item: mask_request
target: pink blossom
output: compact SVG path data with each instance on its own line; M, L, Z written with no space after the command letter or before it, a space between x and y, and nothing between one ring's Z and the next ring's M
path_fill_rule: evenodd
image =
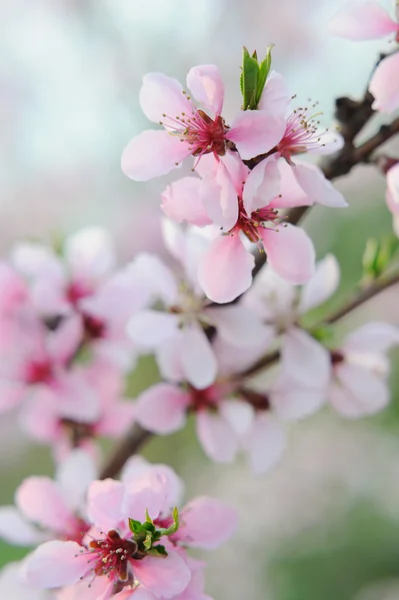
M148 285L153 291L155 298L163 301L163 310L149 309L137 312L131 319L128 326L128 332L135 344L144 349L154 349L162 374L167 378L185 380L197 388L205 388L212 384L216 376L217 364L211 345L204 329L216 327L218 335L244 350L249 346L263 343L269 336L269 331L252 312L238 305L224 308L211 307L200 288L197 277L198 263L208 243L200 234L190 230L183 232L170 222L164 222L165 241L171 253L180 263L180 277L154 256L141 255L137 260L146 276Z
M48 330L31 310L21 310L11 319L0 321L1 334L0 339L0 386L2 392L0 396L0 410L4 411L14 407L31 393L40 394L44 391L49 390L56 395L60 404L79 403L83 395L86 399L87 410L90 410L90 395L77 373L68 369L81 341L82 333L81 324L79 318L75 317L66 318L55 331Z
M136 419L143 427L162 435L176 431L185 425L188 412L194 412L196 416L196 429L198 438L204 451L211 460L222 463L232 463L240 447L246 451L252 468L257 473L264 472L275 464L280 457L284 446L284 432L279 422L270 411L269 398L261 393L256 393L231 377L253 364L265 351L265 347L252 348L243 353L240 349L228 345L220 338L213 343L219 366L219 374L214 384L204 389L200 389L190 386L186 389L167 383L160 383L148 389L139 396L136 407Z
M218 162L224 156L229 143L233 142L243 159L248 159L271 150L281 138L284 132L283 117L289 100L288 95L282 91L281 76L275 74L269 76L261 101L260 110L241 111L229 126L221 115L224 97L224 88L218 68L210 64L191 68L187 77L187 85L195 99L211 112L212 116L195 105L178 81L159 73L150 73L145 75L140 93L140 103L143 111L149 120L162 124L166 131L145 131L133 139L125 149L122 158L122 169L127 176L135 180L144 181L167 173L180 164L183 159L192 155L198 159L207 154L212 154Z
M199 569L198 565L189 562L185 549L187 545L213 547L227 539L235 528L236 515L228 508L211 499L199 499L181 510L181 523L169 533L164 533L176 522L171 510L179 488L175 483L176 475L167 467L146 465L140 460L138 465L131 463L125 471L123 482L110 480L91 482L88 493L88 517L92 524L90 531L79 543L70 541L52 541L41 544L28 559L25 570L27 580L33 585L43 588L70 586L61 597L65 600L80 597L74 594L74 588L82 594L84 584L92 586L86 596L94 600L106 599L115 590L121 593L121 598L174 598L185 592L191 583L192 575ZM154 533L159 530L163 551L159 543L159 537L150 536L149 543L143 544L143 539L138 532L146 520L151 520ZM195 585L199 594L192 596L199 600L202 596L201 586ZM134 530L130 528L129 519L134 519Z
M397 3L395 0L396 12L396 18L392 19L388 13L378 4L372 1L354 0L343 7L330 22L330 30L336 35L354 40L368 40L383 37L391 34L395 34L395 39L399 44L399 12ZM393 113L399 106L399 87L398 83L399 61L399 53L395 52L382 60L378 65L374 72L369 85L369 91L374 97L373 109L386 113Z
M329 26L330 31L335 35L357 41L362 40L370 40L393 34L399 35L399 23L390 17L388 13L376 2L365 0L353 0L346 3L343 7L330 21Z
M48 590L36 589L29 585L25 579L23 573L24 564L22 563L13 562L7 564L0 572L0 596L3 598L9 598L15 600L26 600L27 597L30 600L56 600L54 593Z
M85 519L85 495L89 484L95 477L94 467L88 455L79 450L74 450L63 463L58 466L55 480L45 477L33 476L26 479L17 489L15 495L16 508L12 506L5 506L0 508L0 536L9 543L20 545L31 545L39 543L46 539L53 539L80 540L89 527Z
M11 317L15 310L19 309L24 305L29 304L29 291L25 281L12 267L11 265L4 261L0 261L0 287L1 291L0 302L0 319Z
M134 407L132 401L122 399L124 383L123 374L109 363L96 361L89 365L74 367L73 374L82 382L82 391L87 390L86 396L81 395L78 403L60 403L56 394L50 390L34 396L22 412L20 416L20 422L23 429L34 439L43 444L50 444L53 448L56 459L61 460L66 457L73 447L83 448L95 456L97 451L96 439L101 437L118 438L126 432L134 420Z
M238 157L231 155L228 164L229 177L224 176L219 184L220 179L217 172L214 185L212 180L214 173L209 176L201 167L205 180L210 179L210 187L213 183L214 193L207 193L207 203L205 207L210 218L227 232L215 240L204 254L199 265L198 278L202 288L208 297L215 302L221 303L230 302L249 288L251 284L254 258L250 251L250 244L256 244L266 252L270 266L282 277L293 283L303 283L311 277L314 267L314 251L311 241L303 230L288 224L282 224L282 218L277 212L286 206L286 198L278 194L280 178L277 162L277 156L273 155L263 161L251 171L245 167ZM227 169L223 163L217 166L218 173Z
M393 216L393 224L395 232L399 237L399 163L390 169L387 173L387 183L386 200L388 207L391 212Z
M389 403L389 389L388 385L389 363L386 354L389 349L399 344L399 329L386 323L370 322L346 336L339 350L332 352L333 373L334 377L329 390L329 401L339 413L348 418L356 418L375 413L384 408Z
M81 300L92 295L99 286L111 272L115 265L115 254L112 241L108 232L102 228L93 226L85 228L66 238L61 258L50 248L44 245L32 243L25 243L17 245L13 250L11 256L12 263L18 272L25 276L30 283L32 301L40 313L45 316L63 315L79 307Z

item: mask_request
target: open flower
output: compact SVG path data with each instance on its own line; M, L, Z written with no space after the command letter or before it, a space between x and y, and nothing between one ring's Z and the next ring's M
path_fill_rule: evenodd
M356 41L365 40L371 40L393 34L399 44L399 9L397 1L395 0L396 11L394 20L378 3L371 1L353 0L345 5L332 19L329 26L333 34ZM399 52L395 52L382 60L378 65L370 81L369 90L375 99L372 108L387 113L391 113L399 107Z
M187 76L187 85L193 96L211 115L196 106L191 97L182 87L178 81L159 73L149 73L144 78L140 94L140 104L145 115L152 121L164 126L165 131L145 131L133 139L125 149L122 158L122 169L127 176L136 180L143 181L167 173L180 164L182 160L189 156L197 157L197 161L206 154L212 154L217 160L225 155L227 149L233 142L243 159L248 159L271 150L281 138L284 132L284 115L289 99L284 89L281 76L275 73L269 76L261 99L260 110L242 110L229 127L221 114L224 97L224 88L219 71L215 65L201 65L191 69Z
M58 467L55 480L45 477L32 476L24 480L17 490L15 496L16 508L12 506L5 506L0 508L0 537L12 544L29 546L47 539L81 540L90 526L86 523L85 504L85 498L88 487L95 477L95 470L91 459L87 454L79 450L74 450Z
M217 362L210 342L204 330L215 326L218 335L245 351L250 346L260 344L269 338L270 332L250 310L238 305L226 307L212 307L200 288L197 277L198 264L208 244L207 240L197 232L190 230L184 232L170 222L164 222L165 241L171 253L180 262L180 275L176 274L153 255L141 255L136 260L136 266L140 265L146 275L148 287L153 290L154 298L162 301L163 307L159 309L150 309L137 312L131 319L128 326L128 332L134 342L143 349L154 349L163 375L168 378L180 377L199 389L208 387L214 381L217 370Z
M114 593L121 593L123 598L176 598L187 589L198 566L189 564L185 546L214 547L227 539L235 528L235 514L227 507L211 499L200 498L188 505L179 512L173 505L181 489L176 483L177 478L169 467L157 466L151 467L139 462L137 466L133 463L125 468L122 482L109 479L91 483L88 493L88 517L92 524L90 531L79 543L71 541L51 541L40 545L28 559L25 569L27 580L37 587L48 588L67 586L64 598L80 597L84 592L92 600L107 598ZM81 594L73 595L75 590Z

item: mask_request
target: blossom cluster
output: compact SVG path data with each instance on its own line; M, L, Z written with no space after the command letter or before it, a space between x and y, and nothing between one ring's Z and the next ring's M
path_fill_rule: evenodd
M309 322L313 310L323 305L339 290L340 264L331 253L317 262L312 240L301 226L290 222L290 210L319 204L329 208L345 208L347 203L322 170L305 155L347 152L347 139L320 128L316 103L298 107L282 76L271 69L271 47L262 61L244 49L241 83L243 103L233 119L222 113L224 98L222 78L216 65L200 65L189 70L186 91L177 80L156 72L145 75L139 101L146 117L161 127L138 134L123 151L122 168L127 176L139 182L167 174L188 161L193 173L171 182L161 194L162 228L165 256L141 252L125 264L119 264L111 235L101 227L88 227L51 246L37 242L17 243L0 265L0 412L14 411L24 432L34 441L51 446L56 464L56 478L31 476L17 488L14 506L0 508L0 536L8 542L35 548L22 563L9 566L0 576L2 594L19 600L29 592L36 600L104 600L112 596L121 600L205 600L202 562L187 555L188 548L211 549L229 540L236 526L235 512L218 500L202 496L180 508L183 484L171 468L126 456L120 479L100 478L101 438L119 438L136 428L163 436L183 428L190 414L194 416L197 437L207 457L218 463L232 463L239 452L244 452L254 473L264 473L278 462L285 447L288 424L314 414L328 404L343 417L353 419L376 413L389 403L389 350L399 344L399 328L387 322L370 321L338 338L333 325L350 311L345 309ZM398 32L398 25L372 2L354 3L332 20L331 27L336 33L355 36ZM399 86L385 82L386 71L395 70L397 52L380 63L370 85L377 110L395 110ZM153 354L160 380L133 399L125 398L138 356ZM399 229L399 173L397 161L386 161L387 202ZM375 253L364 285L380 284L390 261L381 266Z

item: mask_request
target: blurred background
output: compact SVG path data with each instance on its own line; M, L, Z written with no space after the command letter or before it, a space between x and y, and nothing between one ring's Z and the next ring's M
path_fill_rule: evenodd
M221 68L226 87L226 121L240 106L239 69L243 44L262 53L268 44L274 43L274 68L283 72L299 104L309 98L320 101L323 124L330 125L335 97L362 95L379 51L390 48L381 42L354 43L330 37L325 25L344 0L144 0L1 0L0 7L0 253L5 257L14 242L23 238L50 239L87 224L106 224L114 234L121 260L131 257L139 248L163 253L159 227L159 197L169 178L141 184L128 180L120 170L120 155L127 141L148 125L139 108L138 95L142 76L149 71L162 71L183 81L191 65L214 63ZM258 479L250 475L244 462L227 468L213 465L205 458L190 427L176 435L151 441L143 453L153 461L169 462L187 482L187 496L206 493L226 499L241 512L240 529L230 545L208 555L207 592L218 600L398 600L399 592L399 352L393 358L391 406L379 416L357 422L345 422L328 411L291 427L289 445L283 460L272 473ZM342 284L330 307L349 294L361 275L361 258L367 238L391 232L391 218L384 204L384 178L371 168L359 167L336 183L351 204L345 212L315 208L304 222L322 258L328 250L334 252L342 265ZM1 417L0 504L12 503L15 487L29 474L53 473L48 450L31 447L18 430L12 417ZM398 291L393 288L342 323L343 331L372 317L387 319L399 326ZM133 396L157 377L151 361L144 359L130 381L129 393ZM25 551L0 544L0 565L23 555ZM393 140L387 148L399 156L399 144ZM378 125L373 120L364 136Z

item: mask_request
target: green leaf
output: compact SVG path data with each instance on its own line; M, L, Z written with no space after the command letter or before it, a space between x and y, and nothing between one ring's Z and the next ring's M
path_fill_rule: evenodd
M134 534L138 534L140 533L142 529L142 525L139 521L129 518L129 527L130 531Z
M329 325L322 325L315 328L310 331L312 337L323 344L327 343L333 340L334 334L334 330L333 326Z
M392 234L383 237L379 240L375 238L368 238L362 260L363 266L364 279L368 280L372 280L383 274L390 264L399 247L399 240Z
M271 65L271 52L274 46L273 44L267 47L266 56L259 66L259 75L257 89L256 102L257 108L261 99L266 82L268 76L270 71Z
M165 547L162 545L158 545L151 548L148 553L149 555L158 556L168 556L168 554Z
M149 523L153 524L153 521L149 515L148 510L146 507L145 517L146 515L146 522Z
M147 531L147 533L145 539L143 543L144 549L147 551L151 549L153 541L153 535L151 531Z
M162 533L160 534L163 536L168 536L173 534L176 533L179 527L179 515L177 507L175 507L172 512L173 520L173 525L166 529L161 529L157 530Z
M259 67L257 59L250 56L248 50L244 46L243 51L242 80L243 110L252 109L256 108L255 104L256 100L259 74Z

